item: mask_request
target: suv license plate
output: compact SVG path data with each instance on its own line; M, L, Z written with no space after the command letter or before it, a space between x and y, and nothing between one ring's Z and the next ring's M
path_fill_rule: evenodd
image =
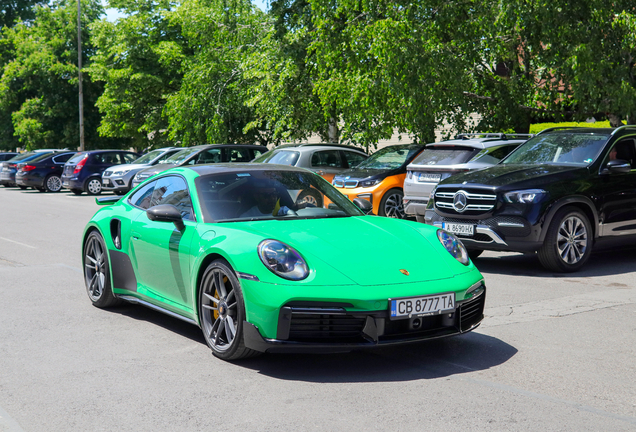
M454 234L468 236L474 236L474 225L470 224L448 223L444 221L442 228L447 231Z
M455 293L446 293L427 296L396 299L389 299L390 311L390 320L403 319L431 315L438 315L442 313L451 312L455 311Z

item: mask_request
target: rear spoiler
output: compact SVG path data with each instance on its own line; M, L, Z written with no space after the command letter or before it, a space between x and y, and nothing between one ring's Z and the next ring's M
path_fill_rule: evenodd
M96 204L101 206L110 205L117 203L121 198L122 197L116 196L109 196L111 197L107 197L95 198L95 200Z

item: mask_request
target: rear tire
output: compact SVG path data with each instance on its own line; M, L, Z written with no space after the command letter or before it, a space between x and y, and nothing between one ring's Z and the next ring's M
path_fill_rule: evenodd
M551 222L542 245L538 252L538 256L541 263L546 269L556 272L576 272L588 261L592 251L593 234L590 223L586 215L576 207L567 206L557 211Z
M83 250L83 265L85 278L85 282L87 293L93 305L99 308L106 308L114 306L120 303L120 300L116 298L112 291L112 287L110 279L108 252L102 237L96 230L89 234L84 243Z
M86 183L85 187L85 191L90 195L97 195L101 194L102 190L102 185L101 181L97 178L90 178Z
M47 192L59 192L62 188L62 182L60 177L56 175L51 175L47 176L44 182L43 188Z
M396 218L400 219L404 219L405 216L403 204L403 191L398 188L393 188L386 192L382 198L380 202L378 213L381 216Z
M243 322L246 317L243 296L239 282L233 270L227 261L219 259L212 262L205 270L199 288L199 299L198 303L200 324L206 342L216 357L225 360L236 360L255 356L261 354L244 346Z

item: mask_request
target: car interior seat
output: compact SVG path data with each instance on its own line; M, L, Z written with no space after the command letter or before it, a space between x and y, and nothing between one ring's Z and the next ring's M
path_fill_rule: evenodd
M616 144L617 155L616 158L622 160L628 161L633 169L636 168L636 152L635 143L633 139L621 141Z

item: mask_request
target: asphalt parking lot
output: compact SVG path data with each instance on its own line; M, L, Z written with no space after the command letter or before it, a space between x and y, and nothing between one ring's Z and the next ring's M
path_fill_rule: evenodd
M198 328L139 306L125 306L107 311L92 307L85 293L80 257L82 229L97 208L92 197L67 193L49 194L0 187L0 431L190 431L201 430L292 431L388 430L597 431L635 431L636 423L636 247L597 251L583 272L565 275L546 272L534 256L487 252L475 262L487 280L486 319L476 331L464 336L410 345L333 355L266 355L233 364L213 358Z

